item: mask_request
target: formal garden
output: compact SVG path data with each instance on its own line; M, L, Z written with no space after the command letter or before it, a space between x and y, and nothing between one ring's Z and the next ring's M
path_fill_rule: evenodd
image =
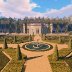
M25 64L25 59L27 56L21 53L21 52L20 48L19 43L23 43L24 40L24 42L28 41L26 42L30 41L29 38L30 40L30 36L0 36L0 43L3 43L3 48L0 48L0 71L3 72L24 72L24 67L25 69L24 62ZM14 43L18 44L17 47L18 48L16 48L12 49L14 48L9 48L7 44L11 44ZM11 58L10 60L7 56L9 55ZM5 53L5 54L4 55L4 53Z
M3 67L9 62L9 59L2 53L2 49L0 49L0 70L4 68ZM4 60L6 61L3 61Z
M29 37L31 36L28 35L0 35L0 43L3 43L5 37L6 39L8 44L13 44L18 43L16 44L27 42L29 41Z
M51 42L56 44L54 48L54 50L53 54L48 56L49 62L50 60L51 67L53 72L72 72L72 36L71 35L65 36L61 36L57 35L53 36L49 36L45 35L44 37L43 35L44 39L43 40L47 42ZM68 46L68 48L64 48L60 50L58 50L58 48L57 44L67 44Z
M15 36L11 35L13 36L9 35L5 35L7 36L0 36L0 44L3 44L3 48L0 48L0 71L3 72L24 72L26 67L26 65L24 65L25 61L26 63L27 55L23 54L25 53L22 54L20 45L18 44L23 43L29 42L33 43L30 41L33 41L33 37L35 36L27 35L22 36L18 35L13 35ZM43 35L42 38L44 42L56 43L55 44L57 45L53 46L54 52L53 50L53 54L49 55L48 58L53 72L72 72L72 37L70 35L66 36L61 36L59 35L55 36L51 36ZM42 45L45 49L45 46L48 47L47 44L43 46L42 44L40 47L40 44L39 43L35 44L37 43L34 44L35 49L34 51L36 52L36 50L39 50L42 51L38 48L41 47ZM58 48L57 44L67 44L68 46L68 48L64 48L60 50L58 50ZM17 48L12 48L8 47L8 44L17 44ZM47 51L52 49L53 48L49 49L43 51L41 52ZM7 56L8 55L12 58L10 60ZM7 55L6 55L2 52L5 52ZM32 52L33 50L28 50ZM30 47L29 45L26 47ZM22 46L25 47L25 45ZM33 46L34 45L30 46L33 47ZM37 53L38 52L40 51L37 51Z

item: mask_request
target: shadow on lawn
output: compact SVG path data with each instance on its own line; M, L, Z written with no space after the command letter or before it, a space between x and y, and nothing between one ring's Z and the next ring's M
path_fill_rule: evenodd
M43 55L39 56L29 57L25 60L31 60L37 58L44 56Z
M61 60L65 59L65 56L63 56L58 58Z

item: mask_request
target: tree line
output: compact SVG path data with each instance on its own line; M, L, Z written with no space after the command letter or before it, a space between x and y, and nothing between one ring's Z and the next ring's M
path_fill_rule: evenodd
M68 25L72 23L71 19L72 17L68 17L60 18L56 17L58 18L46 18L42 17L41 19L41 17L35 18L37 17L33 18L32 17L30 18L26 17L22 19L13 18L9 17L11 18L2 17L1 19L0 17L0 24L8 24L9 26L9 31L10 33L14 31L12 31L13 27L16 27L14 28L16 33L21 33L23 28L23 24L25 24L25 33L27 33L27 24L30 23L44 23L48 24L48 25L50 30L50 26L49 26L51 22L52 23L57 24L56 30L57 29L58 30L59 29L59 25L58 24L65 24L65 32L67 29Z

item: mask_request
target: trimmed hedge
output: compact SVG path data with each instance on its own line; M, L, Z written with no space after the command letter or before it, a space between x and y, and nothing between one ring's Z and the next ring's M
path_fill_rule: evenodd
M20 60L17 60L17 56L15 55L17 55L16 50L17 52L17 49L7 48L9 49L4 49L4 50L12 59L10 63L9 63L7 67L6 65L6 68L2 71L5 72L21 72L22 68L23 60L25 63L25 60L24 59ZM25 56L24 54L23 57Z
M17 60L22 60L22 55L19 44L17 47Z
M53 60L57 61L59 58L58 48L56 44L55 46L53 56Z
M8 59L2 52L0 48L0 70L2 70L9 61L9 57Z
M52 68L53 72L72 72L72 58L68 59L63 58L72 51L70 49L65 49L65 48L59 51L59 60L58 61L55 61L52 58L53 57L53 54L47 57L48 57ZM66 63L68 63L66 64ZM69 64L67 65L67 64Z
M1 36L0 34L0 43L3 43L4 42L4 38L6 38L8 45L10 43L14 44L15 43L19 43L28 42L29 40L29 35L6 35L8 36L5 35Z

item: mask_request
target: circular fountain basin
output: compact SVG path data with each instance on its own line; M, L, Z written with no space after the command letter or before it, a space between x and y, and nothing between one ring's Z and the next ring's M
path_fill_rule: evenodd
M52 45L45 43L47 44L43 43L35 42L30 42L32 43L28 43L24 45L23 46L24 49L32 51L46 51L52 49L54 47Z

